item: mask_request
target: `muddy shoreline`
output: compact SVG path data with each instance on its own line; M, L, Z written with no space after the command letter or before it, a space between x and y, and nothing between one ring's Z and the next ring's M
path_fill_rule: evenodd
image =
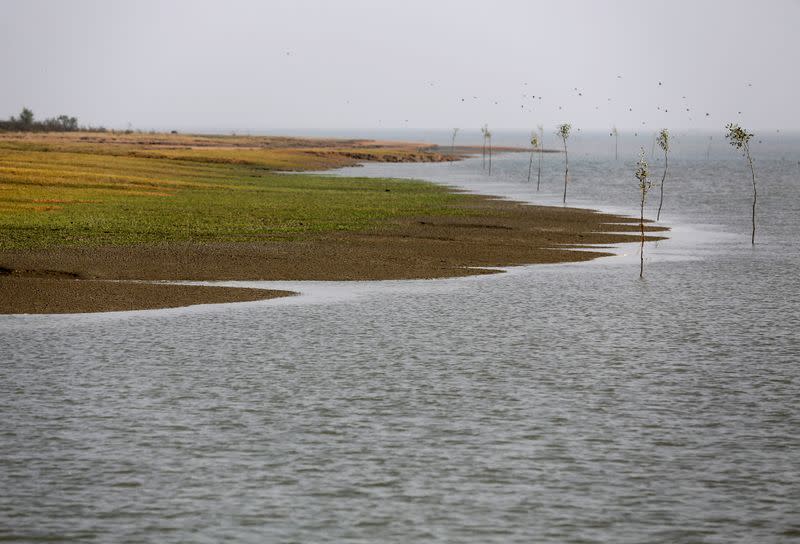
M466 212L460 215L410 218L377 224L361 231L307 235L261 243L166 244L142 246L0 251L0 313L67 313L133 310L264 299L285 296L290 293L252 289L142 283L138 280L374 280L440 278L492 272L481 268L543 263L579 262L611 254L602 245L638 241L638 219L581 209L525 205L471 194L462 206ZM648 227L649 240L658 238L651 233L666 230L660 227Z

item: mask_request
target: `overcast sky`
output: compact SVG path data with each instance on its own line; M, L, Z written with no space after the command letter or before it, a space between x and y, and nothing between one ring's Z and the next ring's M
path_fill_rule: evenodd
M289 0L285 1L136 0L0 0L0 117L8 117L27 105L39 118L64 113L77 116L81 122L123 128L258 130L328 128L434 128L465 127L528 128L568 121L585 129L657 127L719 129L732 120L754 129L800 129L800 31L800 0L588 1Z

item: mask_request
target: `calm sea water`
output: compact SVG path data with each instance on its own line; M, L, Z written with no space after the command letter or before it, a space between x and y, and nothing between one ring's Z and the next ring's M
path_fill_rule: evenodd
M756 247L749 242L751 189L747 164L733 150L699 136L674 149L661 221L674 228L669 240L645 245L645 279L639 280L637 244L619 246L619 255L589 263L520 267L503 274L448 280L360 283L268 283L300 290L303 296L271 301L156 311L67 316L0 316L0 540L78 542L665 542L800 542L800 241L800 145L766 142L754 151L760 190ZM561 155L544 156L541 192L527 182L527 155L494 156L492 176L487 176L478 157L455 164L369 165L343 174L426 178L479 192L559 205L563 186ZM627 145L617 162L608 136L575 138L568 204L634 214L639 200L632 168L638 145ZM660 163L655 157L651 166L660 179Z

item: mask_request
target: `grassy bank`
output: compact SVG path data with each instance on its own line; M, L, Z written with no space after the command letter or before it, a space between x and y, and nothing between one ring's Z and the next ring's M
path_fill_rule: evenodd
M384 145L372 142L276 138L82 134L6 135L0 135L0 249L146 244L172 242L244 242L281 239L297 234L360 229L375 221L408 216L454 214L460 197L429 183L277 173L281 171L315 170L366 161L443 160L444 156L411 146Z
M133 134L0 134L0 313L67 313L175 307L201 303L242 301L282 296L287 293L230 288L144 284L140 280L370 280L449 277L490 272L486 268L534 263L581 261L608 254L595 245L638 241L638 220L571 208L531 206L453 192L434 184L397 180L346 178L302 173L366 161L438 161L447 158L436 150L415 144L301 139ZM595 251L573 251L594 245Z

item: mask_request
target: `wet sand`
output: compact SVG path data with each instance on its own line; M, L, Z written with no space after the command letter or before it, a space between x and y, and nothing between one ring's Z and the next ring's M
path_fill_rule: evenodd
M60 248L44 250L9 250L0 252L0 313L72 313L146 309L273 298L288 293L255 289L149 284L131 280L371 280L437 278L489 273L484 267L584 261L611 254L596 245L639 241L638 219L599 213L585 209L533 206L470 195L458 215L410 218L400 221L380 223L362 231L313 234L261 243L222 243L90 248ZM649 227L650 232L666 229Z

